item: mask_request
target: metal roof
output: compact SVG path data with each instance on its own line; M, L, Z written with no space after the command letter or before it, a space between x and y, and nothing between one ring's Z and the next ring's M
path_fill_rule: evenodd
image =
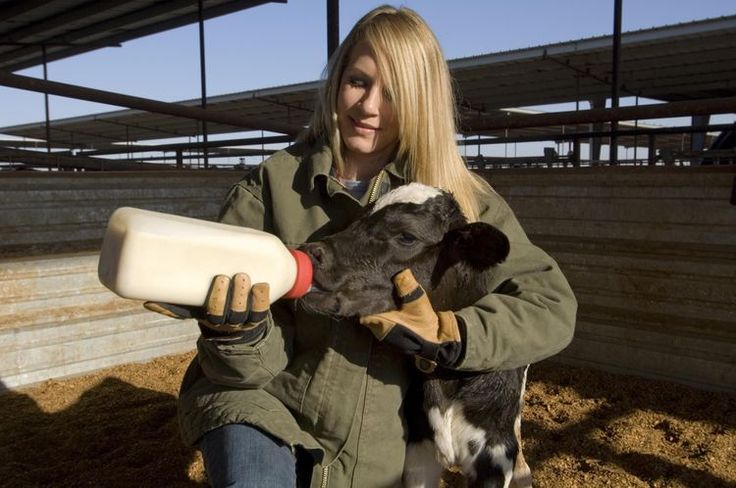
M612 42L611 35L452 60L450 65L468 106L474 109L489 110L505 107L518 107L611 97ZM732 96L736 94L736 15L622 33L620 71L621 96L637 96L665 101L671 101Z
M55 120L51 122L51 141L79 148L108 148L113 142L139 141L185 137L195 137L202 132L198 121L184 118L135 110L122 110ZM208 97L207 104L208 111L286 122L299 125L306 125L313 110L319 82L310 82L301 84ZM39 122L1 129L1 133L23 137L45 139L45 122ZM207 122L208 134L232 133L243 129L234 126ZM200 107L200 98L177 102L183 105Z
M0 68L12 72L43 63L42 46L46 46L46 59L50 62L103 47L116 46L126 41L193 23L198 21L198 2L190 0L161 1L151 0L0 0ZM202 2L203 18L206 20L263 4L275 2L286 4L286 0L207 0Z
M469 132L473 132L473 120L477 115L497 114L501 109L607 98L611 92L611 36L597 37L459 59L449 61L461 103L462 127ZM622 84L621 94L669 101L736 96L736 15L629 32L622 34L620 80ZM195 137L199 132L197 121L133 110L117 111L51 121L51 138L54 142L88 148L105 148L113 142L140 141L173 137ZM208 97L207 110L287 123L305 125L312 111L319 81ZM40 122L0 129L2 133L23 137L44 139L45 124ZM502 135L529 135L547 131L559 134L563 129L559 127L515 130ZM234 132L238 128L208 122L208 134ZM199 98L180 102L185 105L200 106ZM576 127L565 127L567 133Z

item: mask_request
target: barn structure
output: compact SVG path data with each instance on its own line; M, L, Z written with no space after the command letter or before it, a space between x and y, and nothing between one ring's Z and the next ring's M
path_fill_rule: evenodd
M734 123L711 123L715 115L736 113L736 15L553 44L450 61L461 108L459 143L466 148L468 162L508 200L530 237L558 260L578 295L580 307L575 341L556 360L577 365L679 382L706 389L736 391L736 155L733 144L718 145L736 130ZM0 233L0 388L13 388L53 378L84 373L107 366L192 350L198 331L194 323L176 321L145 311L139 302L121 299L99 284L96 271L101 240L109 214L119 206L134 206L207 219L215 218L219 204L212 191L223 193L242 176L242 167L218 163L233 156L249 162L291 142L307 122L320 81L207 97L203 73L201 98L169 103L18 75L18 70L181 26L270 2L226 0L156 2L144 0L111 2L108 9L83 0L22 1L0 0L0 85L121 106L120 111L0 128ZM535 157L487 156L483 150L491 145L543 141L554 144ZM327 0L328 44L335 46L337 1ZM542 113L520 107L568 103L574 110ZM688 125L661 127L646 121L670 117L689 117ZM657 102L619 108L618 96ZM619 157L624 148L635 148L633 157ZM151 143L165 138L178 142Z

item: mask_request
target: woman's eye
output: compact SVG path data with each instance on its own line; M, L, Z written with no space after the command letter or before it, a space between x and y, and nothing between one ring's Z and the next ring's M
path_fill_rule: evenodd
M418 239L413 235L409 233L405 232L402 233L397 237L398 242L404 245L410 245L415 243Z
M358 78L352 77L348 79L348 84L353 87L365 87L367 86L367 82L365 80Z

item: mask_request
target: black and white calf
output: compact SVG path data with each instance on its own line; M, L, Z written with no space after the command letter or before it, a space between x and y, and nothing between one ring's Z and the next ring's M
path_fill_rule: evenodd
M301 299L306 306L318 312L345 317L372 314L398 308L391 277L409 267L419 283L424 287L435 310L458 310L473 303L487 293L487 269L505 259L509 249L508 239L500 231L485 223L467 223L456 201L450 194L431 187L414 183L399 188L380 198L368 213L345 230L321 241L305 245L304 249L315 263L314 278L318 289ZM460 468L471 486L498 487L531 486L530 472L521 452L520 439L520 421L526 377L526 368L478 373L466 373L438 367L432 374L424 374L409 397L405 411L410 432L404 471L404 484L411 487L437 486L445 468Z

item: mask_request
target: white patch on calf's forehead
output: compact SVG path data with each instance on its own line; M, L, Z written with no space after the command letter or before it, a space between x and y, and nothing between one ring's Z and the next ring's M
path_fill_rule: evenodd
M408 203L421 204L432 198L442 194L440 189L419 183L410 183L393 190L379 199L378 199L371 212L374 213L387 206L399 203Z

